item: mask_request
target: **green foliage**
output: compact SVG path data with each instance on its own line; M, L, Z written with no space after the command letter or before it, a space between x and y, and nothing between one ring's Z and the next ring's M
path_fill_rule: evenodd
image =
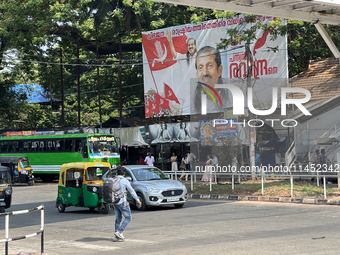
M227 138L220 141L223 143L220 146L214 145L211 152L212 154L217 156L219 163L219 165L224 166L232 166L235 161L235 157L236 159L240 158L241 149L242 145L240 141L239 140L231 139L228 135Z
M62 48L65 118L65 126L77 126L78 117L77 78L77 45L80 45L80 93L81 125L99 125L99 103L98 88L100 91L102 122L112 116L119 116L119 97L122 96L123 108L123 116L144 116L144 107L140 107L144 103L142 53L132 49L132 44L141 43L141 32L189 23L195 23L218 18L231 18L237 14L230 12L183 6L143 0L41 0L27 1L8 0L0 2L0 64L4 71L0 75L0 109L3 114L0 118L0 128L29 128L61 126L61 83L60 50ZM306 69L310 60L331 57L331 52L311 23L288 20L284 24L282 19L276 19L268 25L259 23L254 28L240 33L235 29L228 30L229 39L221 41L220 48L232 43L255 40L254 33L255 29L271 29L271 38L275 39L278 35L288 34L289 71L292 76ZM47 98L52 98L54 111L52 118L50 105L27 104L25 95L10 89L16 84L36 83L44 88ZM122 53L122 94L119 93L119 55L117 51L119 41L129 49ZM338 47L340 34L338 27L332 26L324 26ZM257 16L246 15L246 22L252 22ZM99 86L96 67L99 63ZM97 58L97 46L100 50Z

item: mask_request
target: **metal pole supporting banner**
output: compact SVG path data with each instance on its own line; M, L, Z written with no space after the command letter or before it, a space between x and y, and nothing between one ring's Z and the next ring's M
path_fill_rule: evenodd
M254 169L255 163L255 145L256 137L255 128L251 127L249 127L249 165L251 170L253 174L251 179L255 179L255 167ZM252 66L251 59L250 44L249 41L246 45L247 66L247 87L249 88L253 87L251 85L251 72ZM253 114L249 109L249 102L247 102L247 106L249 113L249 120L253 119ZM247 99L249 95L247 93Z

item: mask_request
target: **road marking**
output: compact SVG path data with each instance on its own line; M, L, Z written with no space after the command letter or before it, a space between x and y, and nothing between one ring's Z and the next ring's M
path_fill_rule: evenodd
M125 242L134 242L143 243L152 244L159 243L155 241L141 240L137 239L133 239L127 238L129 239L125 239Z
M60 241L56 242L55 241L51 242L48 243L50 243L54 245L54 246L60 244L60 245L64 245L71 246L84 249L91 249L104 251L108 251L112 250L121 249L120 247L108 246L98 245L85 243L83 242L74 242L64 241Z

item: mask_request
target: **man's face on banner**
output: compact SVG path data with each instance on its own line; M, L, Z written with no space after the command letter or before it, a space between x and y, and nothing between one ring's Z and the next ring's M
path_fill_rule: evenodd
M193 56L195 54L196 48L195 40L193 39L189 39L187 43L187 49L190 55Z
M200 82L205 83L211 86L213 86L218 83L219 78L222 74L223 69L222 65L218 67L217 66L214 53L210 52L206 52L199 55L196 60L197 62L197 75L199 79Z

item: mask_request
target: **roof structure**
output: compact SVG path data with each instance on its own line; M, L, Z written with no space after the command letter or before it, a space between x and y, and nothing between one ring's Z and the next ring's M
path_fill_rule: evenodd
M299 20L309 22L320 22L324 24L340 25L340 0L221 0L162 0L162 2L191 6L229 11L233 12L275 17L280 17L282 18Z
M308 69L290 79L289 87L295 87L304 88L311 92L311 100L329 99L335 96L340 95L340 68L339 59L333 58L327 58L327 59L311 61ZM302 98L306 96L302 94L295 94L289 98Z
M308 69L290 79L289 86L307 89L311 94L311 100L304 105L312 115L311 116L305 115L298 110L297 113L293 118L302 123L340 105L340 68L339 59L333 58L326 58L328 59L316 60L311 61ZM290 98L305 98L304 94L295 93L288 96Z

